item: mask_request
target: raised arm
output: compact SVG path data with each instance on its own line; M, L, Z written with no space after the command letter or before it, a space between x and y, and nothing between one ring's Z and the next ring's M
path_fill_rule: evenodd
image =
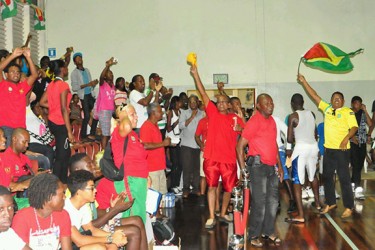
M304 76L300 74L298 74L297 78L297 82L301 84L305 90L308 95L313 99L314 103L318 106L320 102L322 99L317 93L309 84L306 80Z
M12 54L11 54L2 61L0 63L0 81L4 80L3 75L2 73L9 63L15 59L23 54L23 49L21 48L15 48Z
M191 66L190 70L191 74L193 77L196 87L198 90L202 98L205 105L205 107L207 107L210 101L210 100L205 90L205 88L202 83L196 66Z
M112 65L115 64L114 59L112 56L107 62L106 60L105 67L101 73L99 80L99 85L102 86L104 82L105 78L107 74L107 73Z
M31 58L31 53L29 48L24 48L23 50L23 54L25 57L29 65L30 73L31 73L29 77L27 78L27 82L29 86L32 86L35 82L38 77L38 73L36 68Z

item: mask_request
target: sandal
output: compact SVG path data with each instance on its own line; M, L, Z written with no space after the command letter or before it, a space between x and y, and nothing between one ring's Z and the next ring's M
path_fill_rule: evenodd
M233 219L228 215L224 215L226 216L221 217L223 216L219 216L218 219L220 222L231 223L233 222Z
M281 239L279 237L275 236L269 236L268 239L269 240L272 242L273 242L274 245L280 245L281 243Z
M254 237L250 239L251 246L253 246L259 248L263 247L263 243L260 241L258 237Z
M208 229L212 229L216 224L216 220L214 219L209 218L206 222L205 224L205 228Z
M285 218L284 221L288 223L295 224L301 224L305 223L305 220L304 219L290 218Z

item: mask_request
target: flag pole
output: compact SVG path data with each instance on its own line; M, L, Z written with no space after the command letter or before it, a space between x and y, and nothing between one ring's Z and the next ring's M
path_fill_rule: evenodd
M301 57L301 58L298 65L297 76L299 75L300 70L300 66L303 59L303 57Z

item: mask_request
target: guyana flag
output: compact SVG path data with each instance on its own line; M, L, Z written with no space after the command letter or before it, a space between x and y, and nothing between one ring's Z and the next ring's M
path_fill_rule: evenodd
M306 65L315 68L325 71L338 72L347 72L353 69L353 65L350 60L350 56L351 57L363 51L363 49L359 49L356 51L350 53L346 53L334 46L323 42L319 42L314 45L301 59Z
M18 11L17 10L17 5L15 1L16 0L0 0L0 9L2 20L16 16Z
M34 29L37 30L45 30L45 19L43 11L40 8L36 7L35 6L34 23Z

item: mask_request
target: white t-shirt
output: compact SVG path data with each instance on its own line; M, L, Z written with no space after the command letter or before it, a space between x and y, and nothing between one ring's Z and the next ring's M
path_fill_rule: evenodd
M69 214L71 221L72 226L75 226L79 231L81 227L81 226L90 223L92 220L92 214L89 206L83 205L78 211L72 204L70 199L66 199L64 208Z
M26 109L26 129L37 135L41 136L45 133L46 129L46 127L33 112L30 107L29 105ZM44 143L36 139L32 136L30 136L30 143L38 143L42 144Z
M140 128L143 124L148 118L147 109L146 107L138 103L138 101L146 97L144 93L140 93L140 92L134 89L130 94L129 96L130 104L134 106L136 112L138 117L138 120L136 128Z
M26 244L14 231L11 227L7 231L3 232L0 233L0 250L15 250L22 249Z

